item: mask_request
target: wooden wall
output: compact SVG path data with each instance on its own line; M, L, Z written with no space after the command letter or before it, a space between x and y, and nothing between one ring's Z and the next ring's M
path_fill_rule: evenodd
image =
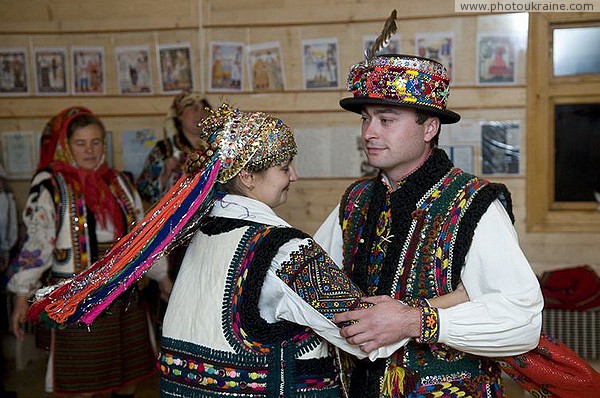
M0 22L0 47L22 47L51 46L96 45L105 47L107 91L103 96L77 96L41 97L31 93L27 96L0 96L0 132L20 130L40 130L50 117L65 107L77 104L87 106L102 117L108 129L115 133L114 142L115 166L123 166L123 155L118 132L128 129L151 128L159 131L172 97L160 94L155 49L156 44L190 42L192 49L196 90L207 91L208 42L213 41L239 41L248 44L276 41L281 43L285 67L286 91L277 93L252 93L247 83L241 92L209 92L206 97L214 104L226 99L242 109L267 111L278 115L294 128L340 126L356 129L359 122L356 116L340 109L338 100L348 95L343 86L348 67L362 58L362 35L379 33L383 22L393 8L398 8L402 52L414 54L415 34L427 32L454 32L456 54L449 107L458 112L467 120L522 120L522 173L517 176L492 179L507 184L513 193L518 232L524 249L537 272L553 267L584 263L600 265L600 235L579 233L528 233L525 229L525 169L527 152L536 148L525 148L526 84L526 46L517 55L516 84L505 86L480 86L476 84L476 38L478 32L526 34L527 16L493 14L482 15L454 13L454 2L445 0L418 2L403 0L306 0L301 2L286 0L174 0L166 2L142 0L119 1L43 0L0 1L4 16ZM338 198L352 179L304 179L295 183L289 202L277 211L291 223L312 233L337 202ZM342 84L335 90L303 90L300 45L302 40L337 37ZM118 94L113 48L124 45L150 45L154 93L150 96L123 96ZM20 209L27 195L28 181L12 181ZM480 155L479 148L475 148L476 164ZM32 88L34 75L30 74L29 81Z

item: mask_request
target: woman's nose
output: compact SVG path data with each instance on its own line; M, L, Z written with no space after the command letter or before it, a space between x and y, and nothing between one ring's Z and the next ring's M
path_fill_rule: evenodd
M290 166L290 181L297 181L298 177L298 175L294 167L292 166Z

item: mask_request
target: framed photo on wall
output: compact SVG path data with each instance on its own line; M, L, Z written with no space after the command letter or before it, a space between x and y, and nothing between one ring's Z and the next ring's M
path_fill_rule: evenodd
M453 71L452 71L454 64L454 34L451 32L433 32L429 33L417 33L415 37L415 49L418 56L429 58L441 63L445 66L448 71L448 75L451 81Z
M27 52L25 48L0 48L0 95L8 95L12 96L17 95L29 95L28 74Z
M479 33L477 40L477 83L482 85L493 84L497 85L504 84L515 84L516 80L515 76L517 53L517 37L509 35L485 34Z
M35 78L35 91L37 95L68 95L67 58L66 47L40 47L33 50L33 59Z
M158 45L157 52L158 62L160 74L161 88L162 93L167 94L179 93L183 90L190 90L194 88L192 62L192 55L190 43L178 43L176 44L170 44Z
M270 42L247 46L248 62L248 66L251 90L257 92L285 91L285 81L280 42Z
M119 94L152 94L153 90L149 51L149 46L126 46L115 48Z
M209 91L241 91L243 85L243 71L244 43L238 42L210 42L209 49L209 63L210 67L209 74Z
M489 121L481 123L481 153L482 163L481 168L482 174L490 174L511 175L520 173L520 156L521 126L520 121Z
M105 94L105 56L103 47L71 47L72 63L72 91L74 95L100 95Z
M304 89L322 89L327 88L334 89L339 87L340 83L339 73L338 48L338 42L336 38L323 38L325 39L302 40L302 53Z

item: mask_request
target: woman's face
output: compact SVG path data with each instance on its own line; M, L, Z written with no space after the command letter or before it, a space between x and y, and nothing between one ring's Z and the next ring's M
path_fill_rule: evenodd
M190 105L185 107L179 116L179 118L183 131L188 134L195 135L199 135L199 130L198 125L200 121L204 119L208 115L202 103L200 102L195 102Z
M91 124L84 127L77 128L69 139L68 143L75 162L77 167L88 170L93 170L99 165L103 158L104 150L103 130L97 124Z
M263 172L257 173L253 173L254 179L253 188L249 191L248 196L258 200L268 205L269 207L274 208L286 202L290 184L298 179L296 171L291 163L289 162L281 165L273 166Z

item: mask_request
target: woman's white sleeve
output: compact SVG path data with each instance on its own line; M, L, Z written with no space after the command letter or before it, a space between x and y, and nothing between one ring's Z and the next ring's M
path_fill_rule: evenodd
M543 298L537 278L519 246L516 232L505 210L499 202L495 201L482 217L476 229L461 275L461 279L469 296L469 301L447 309L439 309L440 336L439 341L459 350L481 356L496 357L517 355L525 352L537 346L541 329Z

